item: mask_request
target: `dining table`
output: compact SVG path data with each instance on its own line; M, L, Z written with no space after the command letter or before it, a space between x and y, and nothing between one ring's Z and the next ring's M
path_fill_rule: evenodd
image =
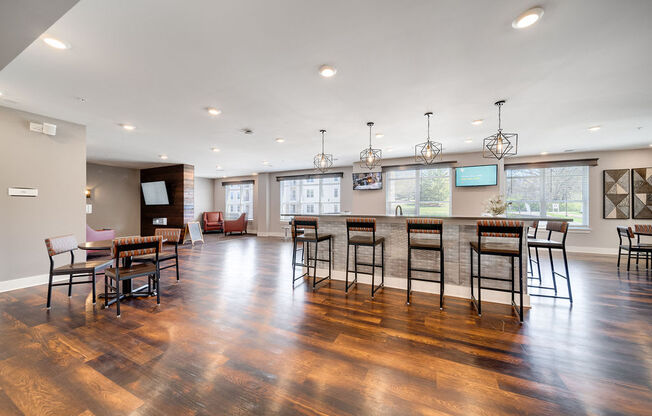
M132 286L131 279L122 280L122 291L121 300L125 297L129 296L134 297L150 296L150 293L144 293L143 290L148 290L150 286L147 284L134 289ZM85 251L92 250L105 250L109 251L112 250L113 244L113 240L99 240L97 241L91 241L79 243L78 248ZM124 257L124 267L129 267L132 261L131 257ZM103 298L108 296L115 299L115 294L105 294L99 294L98 297ZM166 243L167 239L162 239L162 243Z

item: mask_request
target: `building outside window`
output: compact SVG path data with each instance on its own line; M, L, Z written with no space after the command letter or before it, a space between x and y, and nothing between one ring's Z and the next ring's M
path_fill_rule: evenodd
M318 214L340 213L340 195L341 177L335 177L327 176L290 180L282 180L280 183L280 214ZM281 221L288 221L291 217L281 215Z
M246 220L253 220L253 183L244 183L242 184L231 184L225 186L225 200L226 202L225 206L226 210L225 215L225 219L236 219L243 213L247 213Z
M401 206L404 215L439 216L449 216L451 211L451 168L423 168L408 170L388 170L385 175L386 185L386 215L394 215L397 205Z
M508 213L521 215L568 218L574 219L568 225L573 228L589 226L589 195L588 186L589 166L565 166L561 167L506 169L506 195L511 204L508 208Z

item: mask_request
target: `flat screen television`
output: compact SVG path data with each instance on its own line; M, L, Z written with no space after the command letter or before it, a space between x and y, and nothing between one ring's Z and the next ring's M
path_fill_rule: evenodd
M145 182L141 184L145 205L169 205L168 193L167 192L166 185L164 181L156 181L154 182Z
M377 190L382 189L382 172L370 172L368 173L353 173L353 190Z
M497 185L497 167L496 163L491 165L483 165L475 166L457 167L455 170L455 183L456 187L492 186Z

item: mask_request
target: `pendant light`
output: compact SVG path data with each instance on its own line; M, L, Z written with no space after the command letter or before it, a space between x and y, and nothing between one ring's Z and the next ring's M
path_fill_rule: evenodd
M505 157L513 156L517 154L518 138L518 134L514 133L503 133L501 125L501 107L505 104L505 100L501 100L494 103L498 108L498 132L495 134L488 137L483 140L483 157L488 158L493 158L500 160Z
M368 122L367 125L369 128L369 147L360 152L360 161L366 165L368 169L372 170L374 168L380 165L382 158L382 149L374 149L372 146L372 128L375 124L372 122Z
M428 112L424 114L427 118L427 138L426 142L419 144L415 146L415 161L423 164L430 165L435 163L437 157L441 155L442 151L442 144L438 142L430 141L430 118L433 114L432 112Z
M322 147L321 148L321 152L314 156L314 165L316 169L323 173L327 171L328 169L332 167L333 163L333 154L326 154L324 151L324 135L327 130L320 130L321 136Z

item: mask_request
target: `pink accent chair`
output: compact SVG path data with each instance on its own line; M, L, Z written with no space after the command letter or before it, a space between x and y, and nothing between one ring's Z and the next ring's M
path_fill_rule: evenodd
M87 225L86 230L86 241L89 242L94 241L111 240L115 239L115 230L110 229L102 230L95 230ZM109 250L86 250L87 257L97 257L110 256L111 254Z
M228 233L239 232L242 234L247 234L247 229L246 231L247 225L246 214L242 213L238 219L232 220L228 220L224 221L224 234L227 235Z

